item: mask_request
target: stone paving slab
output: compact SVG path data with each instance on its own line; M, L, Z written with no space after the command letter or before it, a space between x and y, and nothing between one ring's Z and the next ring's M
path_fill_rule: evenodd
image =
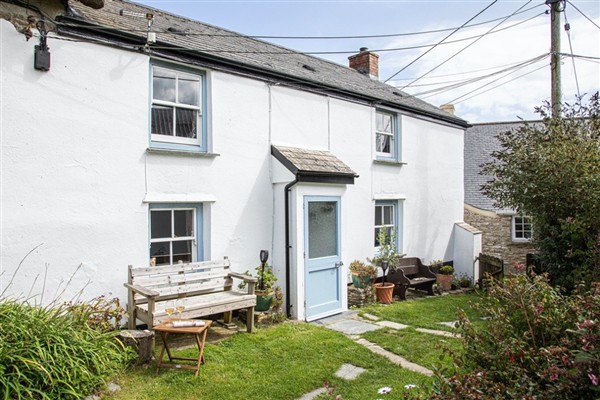
M301 397L300 396L299 400L311 400L317 397L322 394L325 394L327 391L327 389L323 387L318 389L317 389L305 394Z
M335 374L337 377L347 380L353 380L357 378L361 374L366 371L364 368L358 367L351 364L345 363L340 368Z
M451 321L447 322L441 322L438 324L444 325L449 327L454 328L458 325L458 321Z
M377 321L381 319L377 316L368 313L364 313L363 316L368 319L373 321Z
M433 376L433 371L426 368L417 364L411 362L400 356L386 350L379 346L364 339L360 339L356 342L362 345L371 351L375 353L385 357L395 364L412 371L420 373L427 376Z
M376 324L384 327L388 327L393 329L400 330L408 328L410 326L403 324L390 321L384 321L386 320L382 321L376 322Z
M336 331L341 332L347 335L355 335L362 334L366 332L382 329L382 326L376 325L371 323L355 320L340 320L342 321L331 323L325 326L325 327Z
M421 328L416 328L415 330L422 333L434 334L435 335L449 337L456 338L460 338L460 334L444 331L436 330Z
M349 310L338 314L310 322L313 324L320 325L328 325L338 321L342 321L350 319L359 319L358 311Z

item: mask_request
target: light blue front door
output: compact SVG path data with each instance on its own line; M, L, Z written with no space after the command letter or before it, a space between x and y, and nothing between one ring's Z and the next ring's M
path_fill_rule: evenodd
M342 290L340 246L340 197L304 197L305 229L305 280L306 320L309 321L342 312Z

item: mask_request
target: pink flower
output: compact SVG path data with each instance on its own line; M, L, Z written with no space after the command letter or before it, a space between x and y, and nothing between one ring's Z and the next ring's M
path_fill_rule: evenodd
M588 371L588 376L592 382L593 385L597 386L599 383L599 378L590 371L589 373Z

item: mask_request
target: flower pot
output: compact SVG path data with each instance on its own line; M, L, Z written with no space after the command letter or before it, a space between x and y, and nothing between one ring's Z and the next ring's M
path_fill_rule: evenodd
M443 291L450 291L451 289L453 276L451 275L436 274L436 279L438 283Z
M381 283L375 283L374 286L376 290L376 296L378 301L383 304L391 304L393 295L394 283L389 282Z
M371 278L370 276L362 277L362 278L357 274L352 273L352 278L353 286L356 288L365 288L369 286L371 282Z
M256 292L257 298L257 303L255 309L257 311L261 312L268 311L271 307L273 300L273 295L268 295L261 292Z

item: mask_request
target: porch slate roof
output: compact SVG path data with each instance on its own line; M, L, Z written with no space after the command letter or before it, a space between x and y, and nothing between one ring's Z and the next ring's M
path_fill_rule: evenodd
M358 175L348 166L342 161L330 152L321 150L314 150L299 148L274 145L273 144L271 154L295 175L299 181L320 181L334 183L346 183L353 184Z
M219 65L232 71L246 68L246 72L281 80L297 87L332 93L406 111L464 128L469 125L466 121L437 107L377 80L372 79L348 67L290 49L153 8L122 0L106 0L103 8L97 10L87 7L76 1L68 1L70 14L59 18L59 32L63 34L81 36L103 43L117 42L129 44L129 48L135 51L148 51L157 55L179 54L188 62L209 66ZM145 48L148 23L147 19L119 15L122 9L141 14L150 13L154 15L151 31L156 33L156 42Z

